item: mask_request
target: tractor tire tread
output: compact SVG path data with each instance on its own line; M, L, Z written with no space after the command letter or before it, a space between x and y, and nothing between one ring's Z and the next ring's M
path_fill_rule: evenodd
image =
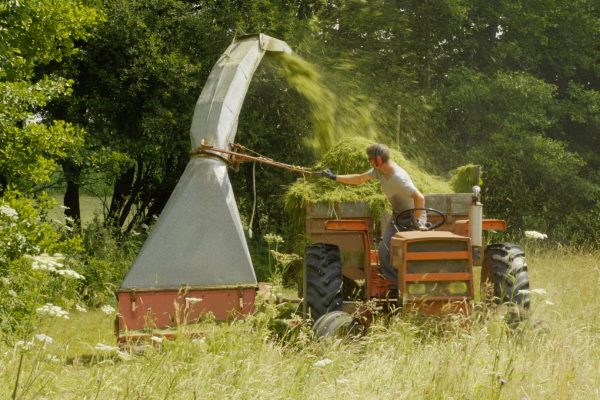
M306 278L306 296L305 300L309 309L311 318L315 321L328 312L340 310L342 306L342 279L341 260L339 247L335 245L323 243L318 243L307 246L304 255L304 263Z
M495 301L499 303L510 303L518 305L526 309L530 308L531 298L527 265L524 250L518 245L506 243L488 245L485 250L481 276L482 290L486 284L493 285L493 296Z

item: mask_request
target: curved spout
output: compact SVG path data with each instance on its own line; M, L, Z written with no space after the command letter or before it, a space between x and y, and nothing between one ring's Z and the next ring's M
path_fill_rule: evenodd
M282 41L263 34L240 36L230 45L214 66L196 104L190 131L192 149L196 149L203 142L224 150L229 150L229 144L234 142L237 129L239 114L251 80L256 69L266 51L284 52L288 53L292 52L288 45Z

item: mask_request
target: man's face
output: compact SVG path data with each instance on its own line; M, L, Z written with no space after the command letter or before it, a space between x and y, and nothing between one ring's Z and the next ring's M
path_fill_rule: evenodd
M374 158L370 158L369 161L370 165L374 168L378 170L381 166L377 164L377 160Z

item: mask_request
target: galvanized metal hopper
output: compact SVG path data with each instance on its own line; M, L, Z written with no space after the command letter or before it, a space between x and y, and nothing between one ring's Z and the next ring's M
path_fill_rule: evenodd
M194 320L204 313L210 312L220 321L232 315L248 313L253 311L257 282L228 174L226 162L216 157L193 157L190 161L156 224L125 279L118 293L119 315L116 328L118 337L127 330L167 327ZM235 138L240 111L252 77L266 51L291 53L289 46L284 42L262 34L237 37L214 66L196 104L190 133L192 149L197 149L203 142L217 149L228 150Z

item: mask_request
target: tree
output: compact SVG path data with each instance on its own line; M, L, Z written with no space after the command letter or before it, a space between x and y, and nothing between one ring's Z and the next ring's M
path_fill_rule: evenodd
M113 179L112 199L106 213L106 222L117 227L123 226L128 219L134 225L160 212L185 163L183 156L189 151L188 129L194 102L199 90L203 61L202 46L194 39L204 26L195 18L192 4L179 1L130 1L114 0L105 3L106 22L99 27L72 68L76 71L77 81L73 88L74 96L67 101L56 105L54 111L82 124L89 132L86 143L87 159L94 159L102 165L109 165L113 161L112 175L107 179ZM63 164L68 180L68 186L76 193L84 175L95 165L80 157L72 157ZM78 197L73 195L68 206L77 209Z
M87 45L73 68L78 73L73 98L57 107L55 112L81 124L90 132L85 147L93 154L102 151L121 156L120 170L113 172L114 182L111 201L106 214L106 223L128 229L159 214L170 195L188 160L189 144L189 129L194 104L213 65L230 42L235 32L252 32L261 31L276 36L295 29L296 12L284 4L268 2L189 2L181 0L128 1L124 0L106 1L105 11L107 19ZM78 187L88 168L81 159L71 158L63 165L68 173L69 187ZM254 118L255 114L248 113L249 118ZM72 209L77 200L74 195Z
M46 107L51 100L71 94L72 82L67 75L43 74L43 68L50 64L62 62L78 52L79 42L89 37L91 28L97 24L102 16L94 8L86 6L77 1L38 0L11 1L0 3L0 52L2 60L0 64L0 192L9 186L30 192L38 185L49 181L51 173L55 170L57 160L75 152L82 143L83 131L79 126L47 117Z

